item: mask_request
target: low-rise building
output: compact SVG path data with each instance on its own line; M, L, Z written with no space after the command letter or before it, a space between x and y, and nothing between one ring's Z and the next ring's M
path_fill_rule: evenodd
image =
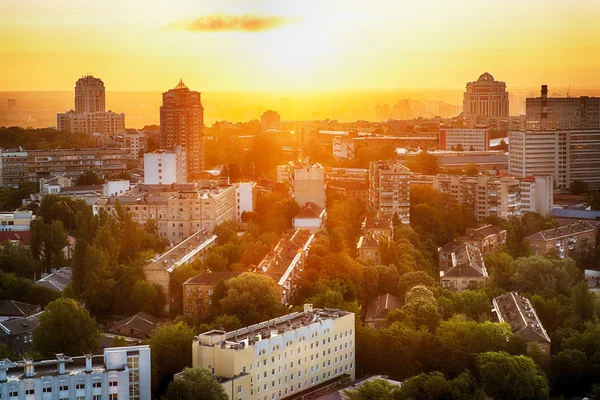
M369 195L369 186L368 182L356 182L333 179L327 182L327 191L328 195L332 195L337 198L348 200L359 200L365 207L368 203Z
M381 264L381 255L379 242L378 239L380 237L372 234L367 234L360 237L357 243L357 247L358 257L363 260L373 260L377 264Z
M597 231L596 226L588 221L577 221L555 228L541 231L526 237L525 239L530 245L534 254L546 255L555 254L561 259L566 257L577 258L594 253L595 252Z
M400 299L388 293L377 296L379 297L372 301L368 308L365 320L366 325L373 328L378 328L386 323L386 319L389 313L401 307L402 303Z
M208 313L212 304L212 296L215 288L219 282L228 280L236 277L242 273L241 271L207 271L188 279L183 285L183 314L189 317L194 317Z
M126 337L141 339L148 339L161 321L157 318L143 311L131 316L123 319L113 324L108 330L109 333Z
M33 332L39 323L40 316L42 315L43 311L20 318L13 318L0 322L0 343L4 344L8 350L16 354L22 354L28 351L32 347Z
M375 214L376 213L368 213L363 221L362 226L362 230L363 234L371 234L377 236L384 236L391 239L393 236L393 225L392 218L388 216Z
M462 239L465 241L478 247L482 254L482 256L494 250L496 247L505 245L506 243L507 231L499 226L489 224L474 229L472 228L468 228L466 234Z
M61 292L71 283L72 279L72 271L70 267L65 267L52 272L49 274L43 273L41 278L35 282L35 285L43 286L56 291Z
M488 276L482 254L478 247L470 243L466 242L459 243L455 242L451 242L439 249L439 269L441 286L455 292L460 292L467 289L480 287L486 284Z
M129 400L151 400L151 366L149 345L139 346L105 348L103 355L90 355L71 357L58 353L55 359L35 361L30 359L14 362L7 359L0 361L0 394L2 398L38 400L59 399Z
M505 322L510 326L513 333L519 335L528 343L528 351L534 344L538 346L548 355L550 355L551 341L529 299L515 292L512 292L493 298L493 309L496 314L500 322Z
M0 322L6 321L11 319L20 318L26 317L40 312L40 306L25 303L13 300L0 300Z
M32 211L16 211L12 212L0 212L0 231L19 232L27 232L30 230L30 226L31 222L34 218Z
M312 305L306 304L303 312L296 312L231 332L215 330L198 335L192 343L192 366L210 368L231 399L252 400L295 398L300 395L307 395L321 387L323 383L344 379L352 381L355 377L355 317L353 313L332 309L313 309Z
M297 291L298 283L304 268L309 249L314 239L314 234L305 229L298 229L292 235L286 234L278 243L256 267L254 272L263 273L270 277L276 282L280 292L280 296L282 304L286 305L290 304Z
M301 229L305 229L313 233L315 233L324 228L326 217L326 210L314 203L308 202L301 209L293 218L293 226L295 230Z
M204 258L206 251L216 243L217 235L208 234L204 231L199 231L188 238L171 248L161 255L158 256L142 268L146 279L149 283L160 285L166 298L166 309L168 310L171 302L173 301L173 290L180 290L180 288L171 288L171 273L181 266Z

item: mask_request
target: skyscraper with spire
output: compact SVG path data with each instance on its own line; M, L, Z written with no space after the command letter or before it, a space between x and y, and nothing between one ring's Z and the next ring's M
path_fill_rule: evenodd
M181 80L175 88L163 93L163 103L160 109L160 121L162 145L166 149L173 149L179 146L186 152L187 161L188 181L195 180L204 169L204 110L201 101L201 93L190 90Z

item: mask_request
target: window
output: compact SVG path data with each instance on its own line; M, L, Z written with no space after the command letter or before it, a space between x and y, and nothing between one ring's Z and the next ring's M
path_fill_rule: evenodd
M242 393L242 386L238 386L237 391L238 394Z
M43 393L51 393L52 391L52 383L50 382L43 382L43 387L42 389Z
M99 380L94 380L92 386L94 388L101 388L102 384L101 386L101 381Z
M18 397L18 387L16 386L10 386L9 389L9 397Z
M109 400L118 400L118 394L116 393L113 393L109 394Z
M68 381L64 380L61 380L59 384L59 390L62 391L68 391Z
M97 394L98 395L93 395L92 400L101 400L101 395Z
M78 381L76 385L76 389L79 390L81 389L85 389L85 382L81 381Z
M30 382L32 383L26 383L25 388L25 395L34 395L35 393L35 388L34 383Z

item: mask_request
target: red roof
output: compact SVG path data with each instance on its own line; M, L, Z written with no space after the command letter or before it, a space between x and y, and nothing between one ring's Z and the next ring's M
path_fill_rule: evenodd
M11 241L18 241L24 245L28 245L30 240L30 231L0 231L0 244L10 240Z

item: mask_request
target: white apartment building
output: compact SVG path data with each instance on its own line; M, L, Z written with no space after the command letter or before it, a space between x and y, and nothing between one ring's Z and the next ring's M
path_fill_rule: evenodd
M324 382L344 379L355 380L355 317L353 313L331 309L313 309L311 304L305 304L303 312L296 312L234 331L228 332L214 330L198 335L192 343L193 366L210 368L232 400L267 400L284 399L296 395L300 392L306 393Z
M129 180L109 180L104 183L102 191L102 195L107 197L120 195L131 189L131 185Z
M254 211L257 197L257 187L255 182L241 182L235 184L236 188L236 209L237 221L241 223L241 216L243 212L250 212Z
M370 211L376 213L382 213L383 215L392 216L396 212L404 225L410 223L410 183L412 174L408 168L400 164L387 161L379 161L377 162L371 162L369 173L369 203Z
M325 209L326 196L325 195L325 170L319 163L310 163L307 161L295 162L290 162L288 165L277 166L277 181L289 183L291 195L302 208L308 202L312 202Z
M439 150L453 150L462 149L464 151L486 151L490 150L490 131L488 128L456 129L440 128L439 133Z
M124 148L128 151L130 159L134 160L138 160L140 157L140 151L144 151L146 147L146 135L138 130L132 129L127 129L123 136L124 144Z
M600 129L587 130L511 131L509 138L509 173L518 177L531 176L552 176L557 187L563 189L568 189L573 181L577 180L585 182L590 189L600 189Z
M172 151L158 151L144 154L144 184L182 184L187 182L187 167L186 152L179 147Z
M553 176L528 176L523 178L519 178L520 184L521 206L521 213L534 212L543 215L550 213L553 207Z
M105 348L103 355L90 355L71 357L58 353L56 359L36 361L30 359L14 362L7 359L0 360L0 398L13 400L151 400L151 374L150 349L148 345L127 347Z
M16 211L14 212L0 212L0 231L10 231L21 232L30 230L30 224L34 217L32 211Z

